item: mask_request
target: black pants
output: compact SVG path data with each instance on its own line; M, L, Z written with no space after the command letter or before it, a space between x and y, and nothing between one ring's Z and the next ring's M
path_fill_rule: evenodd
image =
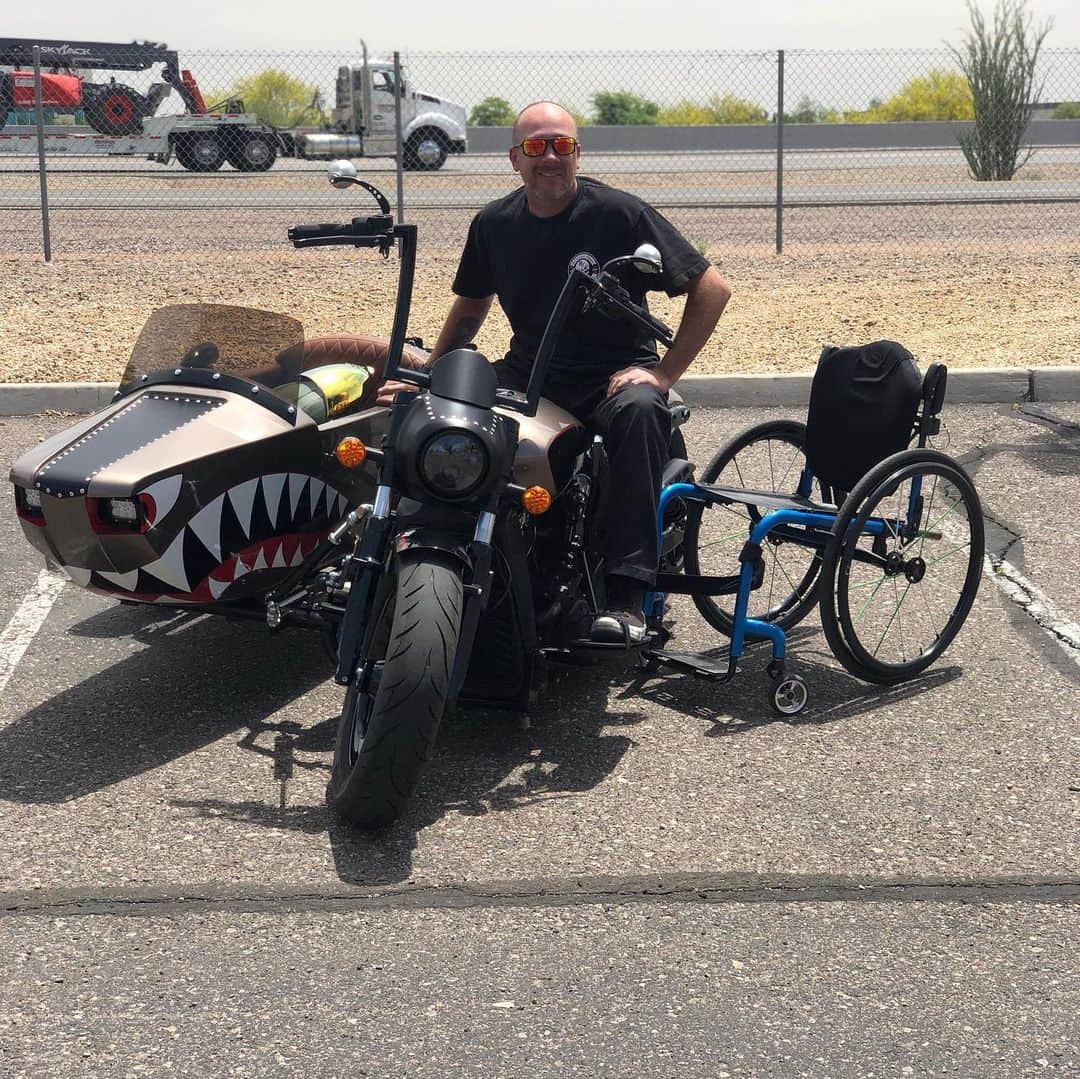
M608 397L606 380L601 384L553 384L544 396L579 419L591 432L601 435L610 464L605 558L606 572L632 577L651 587L655 580L659 558L656 519L663 470L668 459L671 418L665 394L650 385L631 385ZM494 365L502 387L525 391L521 376L499 360Z

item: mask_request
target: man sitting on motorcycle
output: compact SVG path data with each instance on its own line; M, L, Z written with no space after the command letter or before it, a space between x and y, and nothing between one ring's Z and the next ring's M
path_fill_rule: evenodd
M514 333L506 356L494 364L501 386L524 391L545 325L572 264L593 272L611 258L631 253L642 243L652 243L662 255L663 274L650 280L636 271L623 279L635 302L642 303L647 286L688 297L674 345L661 360L648 332L594 312L570 318L554 355L542 393L602 436L610 465L611 494L606 532L607 609L592 624L594 640L644 640L643 596L655 581L659 556L655 523L660 485L671 433L666 394L707 342L732 292L721 274L657 211L634 196L579 175L580 146L573 116L553 102L536 102L517 115L509 158L523 185L513 193L488 205L473 218L452 288L456 296L431 355L433 359L473 341L497 296ZM404 384L386 383L379 398L388 401Z

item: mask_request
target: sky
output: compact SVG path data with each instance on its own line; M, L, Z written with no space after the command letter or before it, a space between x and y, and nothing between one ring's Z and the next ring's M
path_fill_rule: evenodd
M647 49L825 49L938 48L945 41L959 43L969 22L964 0L832 0L828 2L785 0L681 0L665 4L640 0L543 0L524 8L505 0L411 0L407 3L377 5L377 14L357 0L260 0L258 4L245 0L192 0L166 5L57 0L40 8L24 4L9 5L0 30L5 36L59 38L123 42L135 39L161 41L180 50L355 50L363 37L372 51ZM1045 45L1049 48L1080 48L1080 4L1075 0L1032 0L1028 6L1038 23L1051 16L1055 25ZM991 10L990 0L979 0L985 13Z

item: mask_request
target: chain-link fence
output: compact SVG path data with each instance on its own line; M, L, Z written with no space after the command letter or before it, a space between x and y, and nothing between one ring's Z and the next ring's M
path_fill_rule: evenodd
M1043 51L1036 80L1044 106L1005 113L977 103L952 51L611 53L406 53L396 60L349 53L177 53L149 43L107 47L75 42L40 43L36 73L32 43L0 39L0 250L40 252L46 227L56 251L255 248L281 244L288 224L366 213L353 196L332 190L324 175L327 160L346 157L387 196L399 215L420 225L422 244L460 245L472 212L518 184L507 158L513 114L530 100L555 99L575 113L581 130L582 172L637 194L659 207L696 243L770 247L861 242L1077 244L1080 221L1080 50Z

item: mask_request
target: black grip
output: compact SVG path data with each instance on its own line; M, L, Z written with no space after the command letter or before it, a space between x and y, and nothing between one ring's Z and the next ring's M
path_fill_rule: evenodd
M650 314L645 314L649 321L657 332L657 336L666 343L673 340L673 334L671 329L664 323Z
M341 223L324 223L322 224L314 224L293 226L288 229L288 239L292 241L319 238L346 234L350 228L349 224Z
M635 321L648 331L653 333L662 343L669 347L673 344L673 333L667 325L649 313L645 307L627 299L621 301L623 308L631 317Z

